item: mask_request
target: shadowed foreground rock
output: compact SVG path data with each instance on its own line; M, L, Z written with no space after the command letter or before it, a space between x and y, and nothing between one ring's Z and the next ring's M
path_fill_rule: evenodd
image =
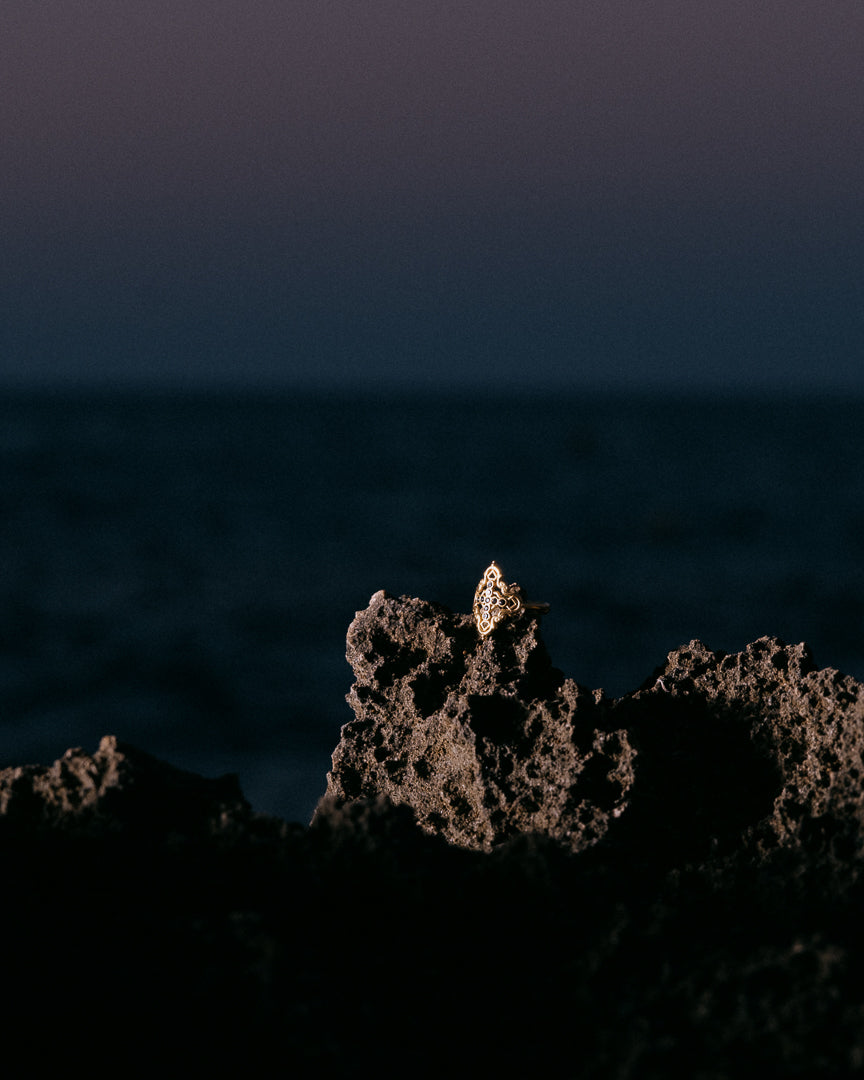
M481 643L468 618L418 600L376 594L348 631L355 718L344 727L324 796L309 829L253 813L232 778L205 781L107 738L92 757L73 749L51 767L21 767L0 773L4 1011L4 1049L23 1041L33 1059L69 1062L96 1052L108 1071L139 1075L194 1069L197 1075L413 1075L431 1070L454 1075L554 1075L596 1078L857 1075L864 1067L864 894L859 873L864 862L864 689L833 670L816 670L807 649L764 637L736 655L714 654L697 642L676 651L637 691L616 701L581 687L552 667L532 619L503 626Z

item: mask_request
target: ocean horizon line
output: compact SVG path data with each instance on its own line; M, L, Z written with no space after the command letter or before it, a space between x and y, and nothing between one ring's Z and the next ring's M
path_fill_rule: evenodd
M607 403L622 402L654 404L665 401L693 405L777 404L852 405L864 404L864 389L838 386L690 386L642 385L616 386L593 384L581 386L570 384L536 386L503 384L492 379L489 384L413 385L398 382L330 384L310 382L296 383L250 383L219 381L197 383L164 381L0 381L0 398L10 401L56 402L95 401L184 402L288 402L295 400L378 403L439 400L470 403L479 397L488 402L515 400L525 403L579 404L580 400Z

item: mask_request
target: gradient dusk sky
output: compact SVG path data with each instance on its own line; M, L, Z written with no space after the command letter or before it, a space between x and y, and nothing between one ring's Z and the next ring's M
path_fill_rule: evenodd
M3 237L0 381L220 382L379 386L502 383L535 388L817 387L864 390L864 3L857 0L171 0L14 0L0 10L0 221Z

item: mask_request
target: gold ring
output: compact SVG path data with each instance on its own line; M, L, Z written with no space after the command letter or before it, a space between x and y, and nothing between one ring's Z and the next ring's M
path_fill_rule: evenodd
M500 568L493 561L485 572L475 591L473 606L473 612L477 628L482 639L488 636L505 617L515 617L527 612L542 614L550 611L550 605L546 603L529 603L524 600L520 586L515 583L508 585L503 580Z

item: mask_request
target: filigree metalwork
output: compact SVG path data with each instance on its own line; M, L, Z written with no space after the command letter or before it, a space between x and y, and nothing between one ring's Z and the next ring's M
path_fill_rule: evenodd
M533 603L529 604L524 600L520 586L516 583L506 584L498 565L493 561L485 572L475 591L473 610L476 625L481 638L487 637L504 618L517 616L526 611L541 613L549 610L549 604Z

